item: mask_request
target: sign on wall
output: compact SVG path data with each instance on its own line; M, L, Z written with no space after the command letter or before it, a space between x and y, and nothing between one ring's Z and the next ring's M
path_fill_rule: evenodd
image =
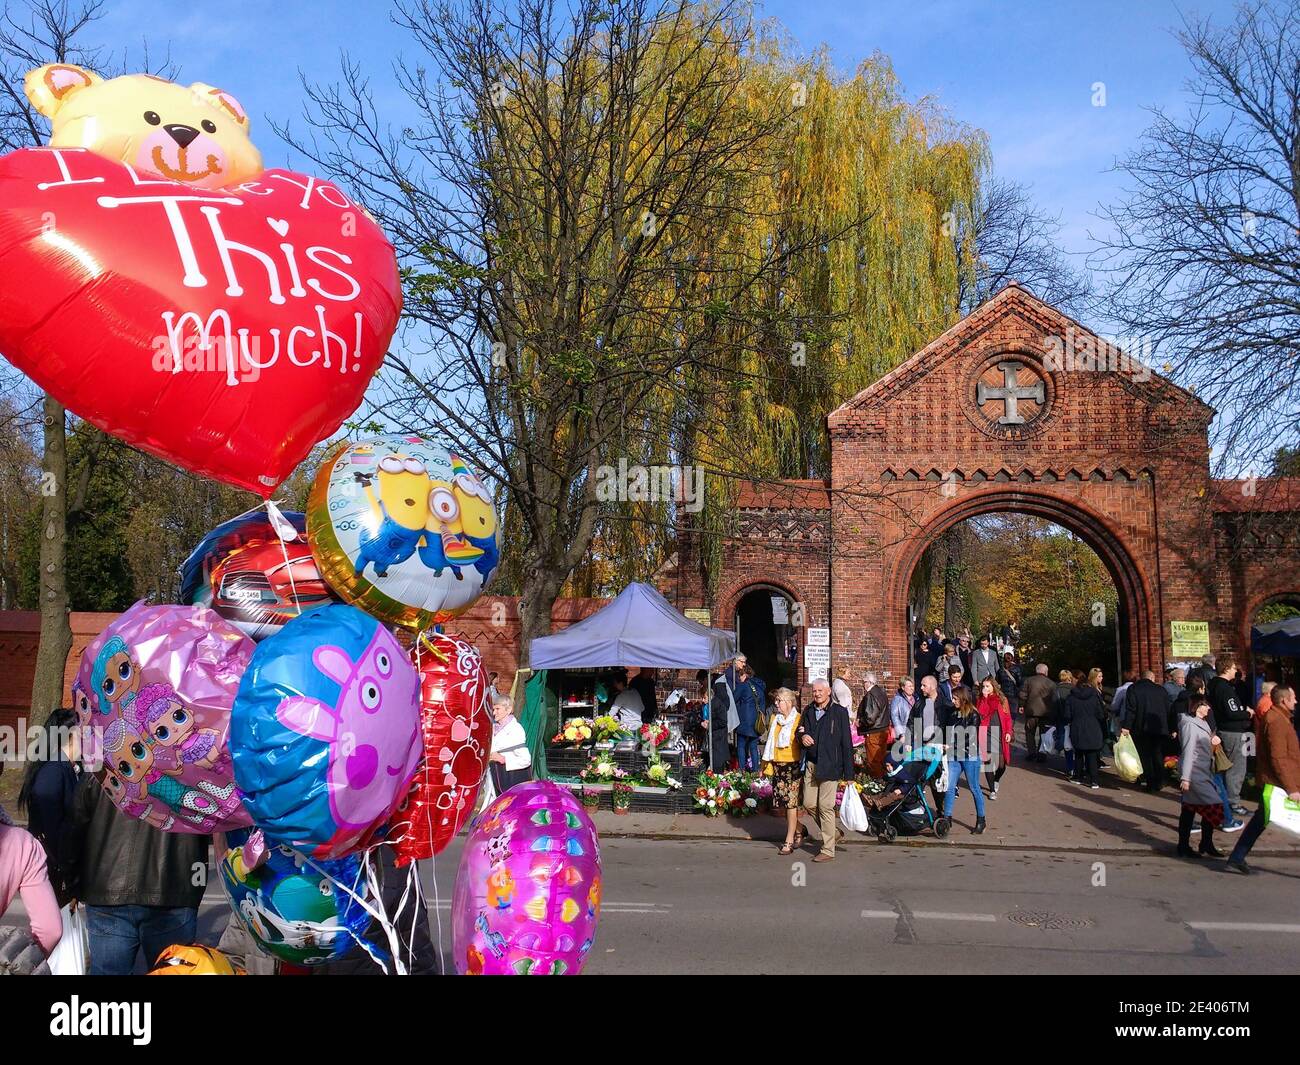
M1170 655L1174 658L1196 658L1210 653L1209 623L1202 621L1171 621L1171 640Z
M804 646L804 664L807 670L809 682L821 679L829 679L830 659L830 647L824 647Z
M684 616L690 620L706 626L711 626L711 611L707 608L695 608L693 607L684 609Z
M830 632L829 628L821 627L811 627L807 629L806 643L810 647L825 648L829 648L830 644Z

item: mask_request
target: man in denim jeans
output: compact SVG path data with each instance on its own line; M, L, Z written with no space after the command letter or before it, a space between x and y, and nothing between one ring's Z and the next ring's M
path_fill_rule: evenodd
M89 975L132 975L141 950L145 968L151 968L161 952L170 945L195 943L198 908L207 881L209 836L162 831L117 809L95 775L87 774L79 786L65 837L69 860L75 863L73 895L86 909L90 956Z

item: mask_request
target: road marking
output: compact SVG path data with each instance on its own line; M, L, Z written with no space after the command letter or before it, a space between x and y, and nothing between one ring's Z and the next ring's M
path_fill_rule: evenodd
M999 918L996 914L978 913L958 913L931 911L914 911L909 916L914 919L953 921L997 922ZM861 917L865 919L889 919L896 920L901 916L898 912L891 910L862 910Z
M1188 927L1196 930L1241 931L1272 933L1288 933L1295 934L1300 933L1300 924L1286 924L1235 922L1188 922Z

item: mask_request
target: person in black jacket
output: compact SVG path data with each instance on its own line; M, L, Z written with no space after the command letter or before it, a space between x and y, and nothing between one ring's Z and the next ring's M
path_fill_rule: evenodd
M1126 693L1122 731L1132 734L1142 764L1145 789L1151 793L1158 793L1161 788L1163 774L1163 751L1165 740L1175 732L1177 719L1172 716L1172 703L1165 688L1157 683L1154 671L1147 670L1131 685Z
M1239 816L1248 812L1241 804L1241 791L1246 773L1247 752L1244 746L1244 735L1253 732L1253 711L1240 703L1232 680L1236 672L1236 662L1230 654L1220 654L1216 660L1217 675L1207 682L1206 695L1210 703L1213 725L1221 740L1223 752L1233 764L1223 775L1233 815Z
M970 830L975 834L983 834L986 826L984 800L979 779L981 762L978 737L980 722L979 714L967 688L960 687L956 690L954 703L943 703L937 707L947 752L947 765L949 776L949 786L943 802L943 815L951 819L958 793L960 776L965 775L974 800L977 816L975 826Z
M833 860L839 835L836 818L836 798L839 782L852 780L854 775L853 752L848 709L832 701L829 682L820 678L813 685L812 701L802 712L796 734L806 762L803 793L804 811L816 820L820 831L821 851L813 860L818 863Z
M1106 734L1107 716L1101 695L1102 671L1095 667L1089 673L1086 682L1076 684L1066 701L1066 713L1076 760L1076 781L1095 790L1100 787L1099 780L1100 755Z
M64 847L76 863L71 885L72 896L86 905L90 956L89 975L132 975L138 952L143 951L146 968L151 967L165 947L195 942L199 904L207 881L209 837L190 833L162 831L119 810L100 783L99 776L87 773L81 780L65 830Z
M43 758L33 758L28 761L17 800L18 809L28 814L28 829L45 849L49 878L60 907L66 906L72 898L70 883L74 863L65 850L64 825L72 810L80 772L80 730L76 711L60 707L51 712L44 724L45 737Z

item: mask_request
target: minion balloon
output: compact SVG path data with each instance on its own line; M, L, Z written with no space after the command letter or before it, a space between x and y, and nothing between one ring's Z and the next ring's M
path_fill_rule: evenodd
M483 592L499 565L498 524L490 494L464 460L420 436L385 436L359 443L343 443L328 456L313 484L307 507L307 535L321 575L341 598L377 618L420 630L463 614Z

